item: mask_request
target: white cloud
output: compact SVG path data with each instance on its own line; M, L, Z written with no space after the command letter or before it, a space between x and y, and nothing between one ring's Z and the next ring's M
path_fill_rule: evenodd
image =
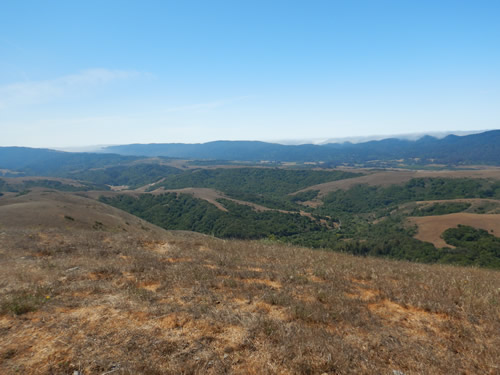
M18 105L24 105L49 101L53 99L74 93L78 93L80 90L110 83L110 82L148 76L148 74L135 71L100 69L89 69L79 73L60 77L50 80L19 82L0 86L0 109Z

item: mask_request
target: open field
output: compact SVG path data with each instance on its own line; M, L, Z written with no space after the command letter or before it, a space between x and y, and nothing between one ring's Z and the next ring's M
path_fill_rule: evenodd
M419 240L432 243L438 248L449 246L441 237L441 235L446 229L458 226L460 224L482 229L483 229L498 237L500 236L500 214L484 214L462 213L454 213L445 215L417 217L412 217L408 219L409 222L418 226L418 233L414 236Z
M44 226L37 226L38 220L20 215L15 225L10 225L4 211L0 211L0 365L1 374L69 374L76 370L86 374L100 374L112 371L117 374L351 374L390 374L398 370L406 374L499 373L500 341L500 276L496 271L389 261L292 247L273 242L224 240L189 232L168 232L152 226L125 231L113 230L132 218L127 214L84 198L55 193L47 195L40 194L37 199L44 202ZM85 215L108 215L108 224L98 229L73 223L63 226L57 217L71 207L77 223L78 204ZM7 204L2 200L27 199L28 195L15 198L0 198L1 208L11 206L8 219L35 203L34 199ZM134 225L144 225L142 221L135 219ZM85 204L97 205L86 211ZM55 207L48 211L51 200Z
M490 168L492 169L462 170L423 171L395 170L376 171L364 170L355 170L358 172L366 172L367 174L363 176L324 183L308 187L297 192L301 192L311 190L319 190L318 198L324 196L330 192L341 189L346 190L358 184L365 184L373 186L382 186L386 187L395 184L403 184L414 178L434 177L455 178L487 178L500 180L500 168Z

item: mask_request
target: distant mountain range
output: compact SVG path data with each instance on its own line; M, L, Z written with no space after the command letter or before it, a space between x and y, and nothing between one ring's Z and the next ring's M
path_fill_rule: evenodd
M410 140L391 138L382 140L359 143L331 143L323 145L306 144L302 145L286 145L254 141L218 141L199 144L166 143L162 144L136 144L103 147L101 152L151 157L156 156L195 159L230 160L251 161L255 162L264 160L286 162L314 162L321 161L340 164L347 163L365 163L376 160L383 161L403 159L407 161L411 159L418 164L424 163L455 164L500 164L500 129L476 134L463 136L449 135L440 139L429 136L425 136L417 140Z
M104 147L100 153L74 153L51 150L20 147L0 147L0 169L23 172L28 175L64 175L69 172L127 164L139 159L154 157L161 157L204 160L260 162L262 161L283 162L324 162L326 166L349 165L362 165L385 166L438 164L453 165L470 165L477 164L500 165L500 130L494 130L481 133L463 136L449 135L440 139L428 135L416 140L407 140L391 138L378 141L372 141L361 143L333 143L322 145L286 145L254 141L218 141L200 144L167 143L163 144L135 144ZM12 172L2 172L6 175Z

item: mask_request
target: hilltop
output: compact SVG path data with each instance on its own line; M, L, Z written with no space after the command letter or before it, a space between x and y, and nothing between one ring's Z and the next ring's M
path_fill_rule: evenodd
M500 317L500 279L496 271L355 257L351 255L313 250L267 241L223 240L191 232L167 231L148 224L128 214L90 199L65 193L41 192L0 197L0 330L2 337L0 372L33 374L70 373L77 370L85 374L113 371L124 374L229 373L239 374L288 373L292 374L405 373L498 373ZM37 218L24 214L39 207Z
M79 195L52 190L35 189L25 194L8 194L0 199L0 228L30 228L35 230L66 229L70 231L87 230L100 230L110 232L121 232L132 233L144 231L158 233L164 230L123 211Z

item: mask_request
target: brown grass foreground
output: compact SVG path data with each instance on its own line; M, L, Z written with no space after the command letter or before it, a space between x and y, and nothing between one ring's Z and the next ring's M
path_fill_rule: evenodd
M264 242L225 241L189 232L167 232L100 203L64 193L42 193L0 198L0 312L0 374L71 374L76 370L83 374L383 374L400 371L406 374L498 374L500 353L500 274L496 271L395 262L299 248ZM25 211L38 209L38 215L28 216Z
M200 373L271 374L277 373L323 374L351 373L390 374L395 370L408 374L499 373L500 343L500 280L498 272L454 267L430 266L365 258L257 242L224 241L191 233L175 232L143 237L121 233L25 229L1 231L0 266L1 304L0 327L0 373L47 374L52 373L71 374L75 369L87 374L99 374L111 371L118 374L182 374Z

